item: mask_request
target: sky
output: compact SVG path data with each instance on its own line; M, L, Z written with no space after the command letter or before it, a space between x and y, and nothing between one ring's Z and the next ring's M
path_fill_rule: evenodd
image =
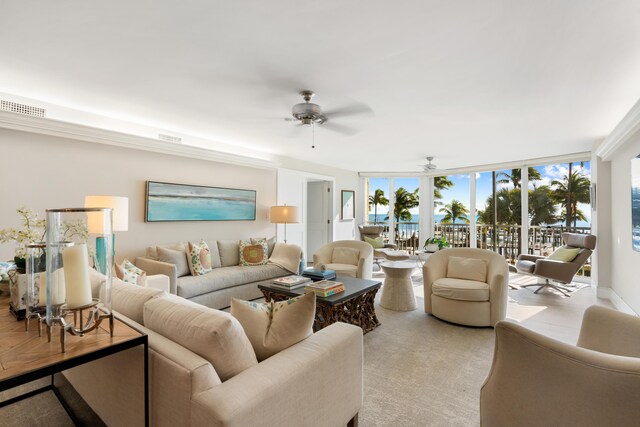
M442 191L443 198L442 202L447 205L453 199L463 202L468 208L470 203L469 188L469 174L448 176L454 184L449 190ZM529 188L533 189L535 185L539 187L543 185L551 185L552 180L559 179L568 174L568 163L535 167L540 173L542 180L535 182L529 182ZM492 194L492 172L476 173L476 210L484 210L487 198ZM403 186L407 191L413 191L419 184L419 178L394 178L394 190ZM389 180L385 178L370 178L370 195L372 195L377 187L383 189L388 199ZM578 163L574 163L572 168L582 170L589 178L591 175L590 162L585 162L583 167ZM590 221L591 212L589 204L579 204L578 207ZM388 207L378 205L378 215L388 213ZM496 189L507 188L513 188L512 184L499 184ZM418 215L418 208L413 208L410 213ZM505 172L510 174L511 170L506 170L498 172ZM436 215L442 212L436 211ZM370 212L373 213L373 207Z

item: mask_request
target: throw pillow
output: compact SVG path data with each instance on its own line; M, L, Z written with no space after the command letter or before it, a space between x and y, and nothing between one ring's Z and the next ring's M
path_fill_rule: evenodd
M181 277L190 274L190 268L185 249L180 250L170 249L159 246L156 248L157 254L157 260L163 262L174 264L176 267L177 277Z
M384 248L384 240L382 236L381 236L374 238L370 238L366 236L364 236L364 241L370 244L371 244L374 249Z
M486 282L487 274L487 263L481 259L457 257L449 257L447 272L447 278L452 278L477 281L480 282Z
M576 248L560 247L550 255L546 259L566 262L570 262L574 260L580 251L580 248Z
M231 315L238 319L249 339L259 362L305 339L313 333L312 329L315 316L316 297L314 293L310 292L305 295L293 298L286 301L265 303L250 302L232 298L231 305Z
M121 265L115 264L116 277L126 283L135 284L141 286L145 286L146 280L146 273L142 270L129 261L130 260L125 259Z
M218 240L217 243L222 267L233 266L239 265L239 245L238 240Z
M191 273L194 276L204 275L212 270L211 259L211 255L207 244L203 240L199 244L195 244L192 242L188 242L188 260Z
M153 298L145 303L143 309L143 320L146 327L183 346L202 357L211 363L221 380L225 381L248 368L257 364L257 359L251 344L238 320L228 313L195 304L189 301L180 302L181 298L173 296L173 298L162 297L158 298Z
M271 255L275 246L276 242L276 238L274 235L273 237L268 239L264 238L251 238L250 240L252 244L256 244L257 242L261 240L265 240L267 241L268 249L268 257L271 257Z
M354 265L358 265L359 257L359 252L357 249L346 247L335 247L332 254L332 263Z
M260 240L254 244L249 243L251 242L241 241L239 243L239 253L240 265L245 266L265 265L268 261L268 248L266 240Z

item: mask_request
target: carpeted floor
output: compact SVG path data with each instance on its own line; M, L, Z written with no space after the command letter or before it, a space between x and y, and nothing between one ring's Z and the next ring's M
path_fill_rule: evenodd
M385 309L377 305L376 310L382 325L364 336L364 406L360 414L360 425L365 427L384 426L479 426L479 391L491 364L494 341L493 328L472 328L447 323L424 313L421 270L416 269L412 278L419 308L410 312L397 312ZM606 301L598 300L592 287L578 289L570 299L546 290L535 296L534 288L509 290L508 318L554 338L573 344L577 339L582 314L589 305L596 304L611 305ZM49 392L13 405L0 409L0 426L64 426L73 425L52 392ZM533 278L512 273L510 283L516 286L532 282ZM0 393L2 401L16 390ZM374 272L374 278L384 280L383 272Z

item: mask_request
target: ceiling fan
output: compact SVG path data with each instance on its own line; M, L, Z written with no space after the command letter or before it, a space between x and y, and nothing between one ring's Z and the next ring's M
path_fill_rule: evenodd
M316 93L310 90L303 90L298 93L303 97L304 102L296 104L292 107L291 116L284 119L287 121L295 122L298 126L306 126L315 127L315 125L320 125L324 128L330 130L346 135L354 135L359 132L357 129L334 122L335 119L348 116L357 115L372 115L373 111L368 105L359 103L346 106L331 110L323 111L320 105L310 102Z
M421 165L424 171L425 172L429 172L433 171L437 169L437 165L433 164L432 162L434 158L433 156L427 156L426 158L429 163L427 164Z

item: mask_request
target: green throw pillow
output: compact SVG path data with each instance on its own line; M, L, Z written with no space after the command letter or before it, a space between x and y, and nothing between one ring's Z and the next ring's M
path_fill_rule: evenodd
M371 244L374 249L384 248L384 241L382 236L380 236L374 239L364 236L364 241L370 244Z
M574 260L580 251L580 248L572 248L560 247L550 255L549 255L547 259L568 262L570 262Z

